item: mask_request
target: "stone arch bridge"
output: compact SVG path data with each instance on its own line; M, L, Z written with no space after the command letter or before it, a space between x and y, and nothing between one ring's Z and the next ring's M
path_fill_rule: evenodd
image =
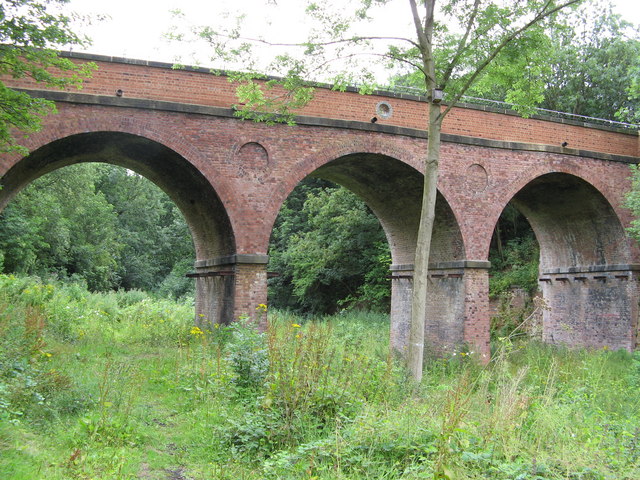
M213 322L227 322L242 314L255 314L257 304L267 303L267 249L272 227L281 206L298 182L310 175L340 183L361 197L378 217L386 233L392 255L392 344L401 351L407 343L412 269L422 187L422 161L426 148L426 106L423 98L379 92L368 96L319 88L312 103L302 110L295 126L257 124L235 118L231 106L235 103L234 88L226 79L199 69L173 70L169 64L70 53L76 61L95 61L99 68L81 92L45 91L30 81L7 80L9 85L57 101L58 114L46 117L43 130L23 141L30 155L0 155L0 210L25 186L46 172L78 162L99 161L124 166L150 179L170 195L185 216L196 248L197 311ZM528 218L540 245L540 285L549 308L543 318L545 341L582 346L634 349L638 345L639 251L625 233L631 215L622 205L624 192L629 189L629 164L640 161L639 132L543 118L524 119L510 112L463 106L454 109L444 123L435 229L432 244L429 303L426 338L435 348L467 342L486 355L489 351L488 253L494 228L503 209L510 201Z

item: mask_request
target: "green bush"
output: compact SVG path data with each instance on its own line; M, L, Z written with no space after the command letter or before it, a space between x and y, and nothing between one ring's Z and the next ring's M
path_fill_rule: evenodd
M495 255L491 257L490 284L490 296L497 297L507 292L513 287L520 287L530 294L534 294L538 288L539 248L536 240L533 236L528 236L523 238L517 238L509 241L504 249L503 257Z
M269 360L265 334L258 331L257 326L249 319L241 319L231 326L232 338L228 346L230 363L234 373L233 381L242 394L255 392L263 386L269 369Z

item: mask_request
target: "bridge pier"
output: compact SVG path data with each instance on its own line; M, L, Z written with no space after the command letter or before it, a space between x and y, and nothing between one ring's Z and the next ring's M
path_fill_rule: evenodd
M453 261L430 264L427 309L427 317L425 325L425 351L440 354L457 349L465 343L483 358L488 358L490 352L489 339L488 274L489 262L481 261ZM409 325L411 314L411 300L413 281L413 264L391 265L392 290L391 307L391 344L393 349L403 354L407 350L409 335Z
M548 307L543 314L543 340L549 343L592 348L604 348L633 350L637 343L638 302L639 298L640 265L629 264L619 265L593 265L562 268L550 268L542 271L539 280L545 301Z
M261 327L266 327L266 317L256 308L261 304L267 304L267 269L268 255L235 254L195 262L196 273L189 275L196 278L196 324L201 325L227 324L241 317L249 317L259 322Z

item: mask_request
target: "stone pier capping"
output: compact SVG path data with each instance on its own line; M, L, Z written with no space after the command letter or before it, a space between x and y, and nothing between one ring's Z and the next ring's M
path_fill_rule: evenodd
M470 269L489 269L491 266L491 262L482 260L463 260L459 261L441 262L429 263L429 271L450 270L457 270L469 268ZM389 270L393 272L400 271L406 272L409 271L413 272L414 268L414 264L392 264Z
M248 264L264 265L268 264L269 259L268 255L252 254L233 254L235 255L222 256L211 259L195 261L194 268L203 268L221 266L225 265Z
M640 272L640 264L604 264L602 265L587 265L566 267L562 267L547 269L541 272L542 276L551 275L573 274L584 273L616 272Z
M196 322L230 323L240 316L255 315L257 304L267 304L267 251L271 229L284 201L301 180L312 175L342 184L361 197L381 221L391 248L391 345L401 352L406 347L406 318L410 318L412 280L428 122L425 97L379 91L362 96L354 88L340 93L319 84L313 101L298 113L295 126L259 124L235 118L235 85L203 68L173 69L171 64L66 52L75 61L95 61L99 68L85 81L82 92L48 90L29 79L2 78L6 85L56 102L58 113L44 118L42 130L20 141L32 154L22 158L15 154L0 154L0 209L33 179L57 168L87 161L102 161L130 168L159 185L176 202L192 232L195 248ZM624 233L633 218L623 206L624 192L630 188L629 165L640 163L640 137L637 129L536 116L525 119L510 111L463 104L453 108L443 124L439 183L431 261L426 338L435 349L464 342L474 345L474 351L489 354L488 252L497 219L510 201L530 218L541 247L540 285L550 310L545 315L545 341L586 347L637 348L640 250ZM388 119L376 114L376 107L384 101L394 113Z

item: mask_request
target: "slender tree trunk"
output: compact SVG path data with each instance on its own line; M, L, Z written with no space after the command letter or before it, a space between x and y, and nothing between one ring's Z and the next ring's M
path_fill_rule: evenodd
M429 103L429 126L427 152L424 168L424 187L414 266L411 321L410 326L408 361L408 366L413 377L417 382L421 382L423 370L424 346L428 284L428 269L432 234L435 215L441 134L441 128L440 105L433 103Z

